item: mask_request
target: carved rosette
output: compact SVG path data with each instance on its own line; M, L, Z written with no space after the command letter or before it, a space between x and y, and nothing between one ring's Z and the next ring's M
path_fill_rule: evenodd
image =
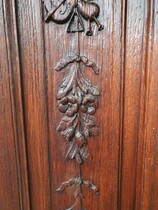
M79 176L76 178L72 178L62 183L60 187L55 191L60 192L65 190L66 188L74 186L75 192L74 194L75 200L74 204L69 208L67 210L73 209L77 207L81 210L85 210L83 203L83 198L82 187L87 186L97 194L99 193L98 187L90 181L83 179L81 167L85 160L90 157L90 153L88 149L88 141L90 137L98 135L99 124L95 117L95 113L98 108L98 98L100 94L99 88L93 84L87 77L84 72L84 69L88 67L90 69L96 74L99 74L99 69L95 62L86 57L81 55L79 50L78 54L73 56L67 56L60 61L55 68L56 71L61 71L66 68L67 72L61 83L57 93L57 101L59 110L63 115L58 125L57 130L65 140L68 145L66 153L66 159L75 161L79 168ZM104 28L97 19L98 18L100 11L98 4L87 0L62 0L56 6L53 0L44 0L46 15L45 21L47 22L52 21L59 24L64 24L68 22L67 31L69 33L81 32L85 31L85 26L84 21L88 21L88 28L85 35L91 36L93 33L90 23L95 22L100 32Z

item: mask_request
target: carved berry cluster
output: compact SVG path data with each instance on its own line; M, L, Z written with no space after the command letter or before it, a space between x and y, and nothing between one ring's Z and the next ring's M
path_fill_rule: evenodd
M58 71L63 68L72 63L72 67L69 69L69 73L67 75L63 80L60 88L58 92L57 97L59 101L58 105L60 112L64 114L64 116L61 120L57 129L61 134L63 138L67 140L68 144L68 150L65 158L72 159L76 159L77 163L80 164L89 156L88 148L86 146L88 137L98 135L98 129L99 125L96 122L94 115L98 106L98 101L97 96L99 95L99 91L97 87L92 84L83 74L80 69L80 63L82 62L89 67L93 68L94 72L98 71L98 67L91 61L83 56L81 57L69 57L64 59L58 64L56 68Z
M98 104L97 100L93 96L89 94L85 96L80 96L76 94L75 95L71 94L67 95L69 96L66 96L60 100L59 107L60 112L65 113L67 117L71 117L76 113L79 111L92 115L95 114L96 109L98 108Z

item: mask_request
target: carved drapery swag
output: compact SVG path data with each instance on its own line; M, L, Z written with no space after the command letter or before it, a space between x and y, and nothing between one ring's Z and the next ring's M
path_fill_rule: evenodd
M99 74L99 69L96 63L81 54L79 49L78 53L71 56L66 56L56 65L55 70L60 71L67 67L68 71L66 76L63 79L59 87L57 95L57 100L59 111L64 114L58 125L57 130L66 141L68 145L68 148L66 154L66 159L75 161L79 168L79 174L77 178L72 178L62 183L56 191L63 192L67 187L75 186L74 199L75 199L74 204L66 210L74 209L79 204L80 209L84 210L82 187L87 186L97 194L99 193L98 187L88 180L84 180L82 176L82 169L81 167L84 162L90 155L88 149L88 139L92 136L97 136L98 134L99 125L94 115L98 107L98 98L100 94L99 88L93 84L86 76L83 71L83 66L91 68L94 74ZM44 0L44 8L46 13L45 18L45 22L53 21L58 24L67 24L67 33L74 33L85 32L88 37L93 35L91 24L95 21L98 31L104 30L104 26L100 24L98 18L100 11L98 4L87 0L62 0L56 5L52 0ZM85 24L87 21L87 27L85 30Z

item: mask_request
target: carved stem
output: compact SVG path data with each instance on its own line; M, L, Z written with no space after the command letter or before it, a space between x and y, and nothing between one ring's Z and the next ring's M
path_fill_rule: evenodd
M83 181L81 167L81 165L79 165L79 178L81 181L79 185L80 201L80 209L83 210L84 209L83 202L83 197L84 199L82 191Z
M81 165L77 166L79 167L79 178L81 181L80 185L79 186L80 190L79 188L80 195L80 199L79 197L80 201L80 210L84 210L83 202L83 198L82 187L83 183L82 172ZM80 56L80 33L79 32L77 33L78 39L78 56ZM80 61L79 64L79 71L81 67L80 66ZM79 26L79 19L78 21L78 28ZM79 122L79 128L81 126ZM80 119L80 116L79 117Z

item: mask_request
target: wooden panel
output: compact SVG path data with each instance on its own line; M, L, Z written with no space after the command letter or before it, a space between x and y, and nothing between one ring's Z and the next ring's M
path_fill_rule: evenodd
M22 210L30 210L29 206L28 185L27 180L25 144L24 139L23 116L22 109L21 92L20 79L19 58L17 40L16 27L15 8L14 1L0 1L0 53L1 51L0 60L0 126L0 209L7 210Z
M23 0L18 2L19 38L20 47L23 94L25 117L27 147L28 153L29 175L31 203L31 208L35 210L62 209L68 208L74 201L73 188L62 193L57 193L56 190L62 182L67 180L71 177L76 177L78 172L77 168L73 162L65 161L65 145L62 139L56 130L58 124L61 116L58 110L56 95L60 82L66 73L66 70L63 73L55 72L55 66L61 59L68 55L78 53L78 34L66 34L66 25L57 25L53 23L45 24L42 18L42 6L39 1L29 0L27 3ZM109 0L105 1L100 0L98 3L101 8L100 20L105 26L105 30L99 33L96 29L93 37L86 37L84 34L80 35L80 45L81 53L95 62L101 68L100 77L87 73L89 78L103 91L100 97L100 104L97 115L100 126L99 136L89 142L89 146L93 157L93 161L87 161L83 167L83 176L98 184L100 188L100 196L96 197L86 189L84 189L85 198L84 202L86 209L117 209L118 199L119 148L121 109L120 102L121 94L122 37L121 38L122 5L120 0L113 2Z
M149 7L148 3L143 0L135 1L126 1L125 10L125 29L124 62L124 93L123 116L123 131L122 154L122 166L121 189L121 209L126 210L136 209L140 210L141 208L143 191L142 184L143 155L144 141L143 135L144 127L145 87L146 45L146 39L148 35L148 18L149 20L148 11Z
M84 203L86 209L125 210L132 210L149 209L154 210L158 209L157 190L158 175L157 168L157 116L158 112L157 75L157 32L158 23L157 10L158 1L131 0L99 0L97 2L102 10L98 20L105 25L104 31L98 32L93 23L94 34L91 38L81 34L66 34L66 24L60 25L51 22L48 24L44 23L42 2L37 0L17 0L17 11L19 38L23 97L26 136L31 204L31 210L67 209L74 201L73 187L61 193L55 192L61 183L72 177L78 176L78 168L73 162L65 160L66 145L56 129L62 116L58 109L56 94L62 79L66 74L66 70L61 73L55 71L55 66L60 60L68 55L74 55L80 48L80 53L96 63L102 69L97 77L89 71L85 71L88 78L102 90L99 99L99 107L96 114L100 127L99 135L87 143L94 158L82 165L83 177L97 183L100 189L100 195L96 197L84 187L83 192L85 196ZM10 145L14 136L14 125L11 125L11 117L13 107L11 83L8 76L10 74L4 71L3 80L10 81L2 84L2 99L4 94L10 94L11 102L7 96L5 109L10 110L2 113L7 113L8 128L12 127L12 132L8 135ZM25 148L22 142L19 151L24 164L20 165L16 163L17 154L8 153L14 160L14 168L12 172L17 181L14 196L18 196L21 189L17 190L18 184L18 179L15 168L25 166L20 170L24 172L24 180L27 180L26 175ZM14 92L19 94L15 101L16 107L20 104L16 111L20 112L15 126L22 131L17 133L23 139L22 115L20 86ZM14 197L14 204L17 210L22 203L22 198L16 203L18 197ZM21 186L26 189L26 207L28 203L27 182L23 181ZM18 85L20 84L19 69L13 73L13 82L18 75ZM10 63L6 64L6 60L2 58L4 68L9 68ZM8 56L6 48L5 58ZM12 51L14 57L17 52ZM4 35L4 29L0 32ZM10 34L10 41L13 34ZM3 45L6 40L2 40Z
M149 30L149 34L147 38L148 46L147 50L146 67L146 93L145 116L145 123L144 130L145 134L144 137L145 141L144 152L144 172L143 176L144 180L143 187L144 190L143 195L142 210L157 210L158 208L158 151L158 48L157 50L158 42L158 1L156 0L155 1L151 1L149 13L150 17L150 20L148 24Z
M84 205L86 209L117 209L118 183L119 134L120 106L120 94L121 84L120 80L121 76L121 47L122 43L121 36L121 1L116 1L114 4L110 1L98 1L98 3L101 8L100 21L105 24L105 30L99 34L96 27L94 36L90 38L85 36L85 34L79 35L80 51L81 55L84 55L95 62L102 69L99 77L93 75L87 72L88 77L98 86L102 89L102 93L100 97L100 105L97 116L100 127L99 136L94 139L88 141L88 145L93 156L93 160L83 164L82 169L83 177L87 179L91 178L91 181L98 184L100 189L100 196L95 197L95 195L84 188L83 192L85 196ZM65 161L65 148L60 136L55 132L60 116L57 106L56 93L61 80L66 73L60 74L54 71L56 65L61 59L67 55L78 53L78 45L77 47L78 38L78 34L69 34L65 33L66 26L57 26L49 22L49 26L46 26L45 34L46 52L46 66L48 74L48 94L49 116L49 127L51 161L52 188L53 198L52 205L53 209L64 209L69 207L74 201L73 188L68 190L58 195L55 191L56 187L65 179L65 181L72 177L77 177L78 170L73 163ZM51 41L56 39L56 42Z

